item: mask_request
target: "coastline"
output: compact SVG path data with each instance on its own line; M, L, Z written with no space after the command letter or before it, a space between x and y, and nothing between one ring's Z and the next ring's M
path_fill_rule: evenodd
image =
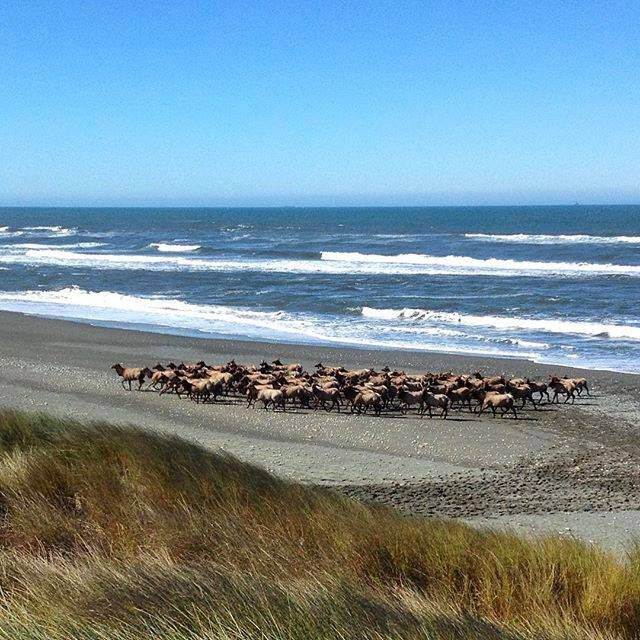
M58 317L18 311L0 310L0 323L16 317L37 319L44 322L69 324L98 331L119 332L121 343L152 344L158 341L157 336L162 336L164 342L179 349L200 349L199 353L233 356L243 354L266 358L270 355L283 358L289 353L292 359L312 367L319 359L354 367L387 365L415 372L428 370L435 371L452 369L467 370L471 368L503 372L508 375L521 375L526 368L532 376L547 376L553 374L596 377L600 374L620 376L627 382L640 379L640 373L539 362L514 356L470 353L402 348L392 349L378 346L317 344L292 341L271 341L240 337L207 334L187 329L183 330L173 327L138 325L123 326L117 322ZM139 340L126 338L127 334L139 335ZM89 330L85 337L91 336Z
M64 305L54 312L59 301L56 297L53 306L41 308L26 302L6 305L3 301L0 313L13 313L46 319L67 321L97 327L217 341L266 345L276 344L296 348L322 348L337 351L400 353L417 356L426 355L469 358L481 361L486 360L528 362L577 371L599 371L640 375L635 364L620 359L616 361L617 366L609 366L613 361L596 358L592 360L569 352L574 347L560 346L563 355L543 355L549 344L504 338L505 342L532 348L531 352L510 353L494 346L461 346L448 342L439 345L421 342L387 341L374 337L369 344L361 337L350 335L321 335L297 326L295 316L286 321L284 330L280 319L274 325L261 316L262 330L253 335L240 317L234 322L227 320L224 329L213 331L171 323L161 324L163 319L169 319L174 312L170 304L159 313L154 299L109 292L88 292L72 286L58 292L68 304L74 300L82 308L84 296L89 297L86 317L69 312ZM103 318L91 311L95 296L107 296L112 317ZM604 333L592 336L595 345L601 342L596 338L606 336L606 330L614 330L613 325L598 325ZM125 318L131 308L135 309L140 319ZM362 313L367 309L385 314L390 310L375 310L364 306ZM173 300L178 306L178 315L182 310L182 303ZM146 322L147 318L154 318L156 323ZM502 341L494 336L489 341ZM559 321L564 325L570 325L569 321ZM4 292L0 297L5 303ZM400 312L392 311L393 316ZM536 347L542 347L538 353Z
M636 375L539 364L523 360L438 353L345 348L188 337L136 330L99 327L82 322L48 319L6 311L0 312L0 403L5 406L69 416L83 420L106 420L178 434L212 448L220 447L242 459L256 463L286 477L331 486L359 499L383 502L411 514L459 517L476 524L514 527L525 532L558 531L598 541L619 551L640 524L640 419L640 377ZM523 420L498 420L456 412L449 421L421 419L413 416L380 418L320 412L269 413L238 405L201 405L151 393L123 392L109 367L115 362L151 365L160 360L224 362L232 358L249 363L278 358L312 367L317 361L354 367L389 365L409 371L446 370L546 377L551 373L586 376L592 382L595 398L581 398L575 407L561 406L523 414Z

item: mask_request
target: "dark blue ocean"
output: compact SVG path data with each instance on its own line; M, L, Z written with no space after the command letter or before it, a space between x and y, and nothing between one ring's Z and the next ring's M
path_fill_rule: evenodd
M544 207L174 209L0 209L0 309L183 334L289 342L408 349L530 358L536 361L640 373L640 206L572 206Z

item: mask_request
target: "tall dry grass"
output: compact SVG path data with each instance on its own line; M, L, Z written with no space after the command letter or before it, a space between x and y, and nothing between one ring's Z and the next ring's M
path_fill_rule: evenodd
M131 640L135 638L306 639L603 638L634 638L640 631L640 552L631 552L627 563L573 540L550 537L531 542L507 534L482 532L451 522L401 517L389 510L364 506L327 491L286 482L222 453L212 453L182 440L102 424L87 426L50 417L3 412L0 421L0 638L99 639Z

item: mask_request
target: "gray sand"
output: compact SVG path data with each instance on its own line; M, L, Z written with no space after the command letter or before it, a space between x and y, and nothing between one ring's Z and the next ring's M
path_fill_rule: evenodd
M242 459L259 464L285 477L332 486L356 498L390 504L406 513L461 518L480 525L507 527L526 533L556 532L573 535L619 550L640 531L640 377L624 374L585 371L512 360L407 352L343 349L193 338L107 328L0 312L0 404L22 409L41 410L82 419L100 419L178 434L212 448L221 447ZM551 373L588 376L594 396L580 398L575 406L543 406L539 412L526 411L522 420L481 418L466 412L454 412L449 420L407 417L370 417L321 412L271 413L237 404L202 405L153 392L124 392L109 365L120 361L133 366L171 360L225 362L231 358L251 364L278 357L310 367L317 362L357 367L387 365L409 371L481 372L546 378Z

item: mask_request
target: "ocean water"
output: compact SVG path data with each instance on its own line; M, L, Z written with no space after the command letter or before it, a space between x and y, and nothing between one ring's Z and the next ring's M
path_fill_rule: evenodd
M171 333L301 343L406 349L527 358L542 362L640 373L640 206L573 206L545 207L177 209L0 209L0 309Z

